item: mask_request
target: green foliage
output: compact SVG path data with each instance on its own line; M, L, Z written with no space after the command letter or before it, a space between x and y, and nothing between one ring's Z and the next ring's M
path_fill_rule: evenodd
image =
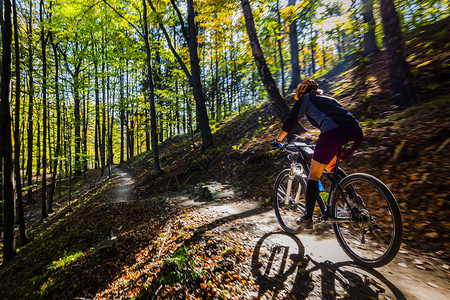
M404 31L408 31L434 23L445 18L449 16L448 12L450 8L450 2L447 0L413 0L409 1L396 1L396 8L400 16L401 24Z
M159 279L160 283L163 284L172 285L179 282L185 281L189 281L194 282L200 278L204 273L204 271L200 271L196 269L192 256L189 252L189 248L184 246L178 249L170 258L165 258L164 261L166 266L164 276Z
M59 259L60 260L54 261L47 267L51 270L55 270L59 268L63 267L69 263L73 261L74 261L80 257L81 257L85 254L81 251L78 251L70 254L68 253L64 253L64 256Z

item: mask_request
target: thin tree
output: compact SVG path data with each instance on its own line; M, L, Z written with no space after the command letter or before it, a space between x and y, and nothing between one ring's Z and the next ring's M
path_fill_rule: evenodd
M124 86L124 79L122 67L119 67L119 107L120 129L120 136L121 134L120 143L120 163L124 163L125 139L124 135L125 125L125 107L124 90L123 92Z
M89 103L86 98L86 93L84 89L83 91L83 115L82 122L83 136L82 141L83 147L82 151L83 157L82 156L84 178L86 179L86 176L88 168L88 157L87 153L88 149L87 150L88 144L88 135L89 113Z
M14 142L14 161L17 202L17 218L19 225L19 231L22 246L26 244L28 240L26 236L25 228L24 213L20 168L20 149L21 145L20 134L20 96L21 92L20 77L20 48L18 32L16 1L13 0L13 11L14 33L15 55L15 105Z
M201 71L199 63L197 36L197 28L195 18L195 12L193 2L192 0L187 0L188 25L188 29L186 29L181 13L173 0L170 1L175 10L179 19L183 35L188 44L190 58L191 72L188 70L186 65L173 46L169 35L162 22L163 21L159 21L159 26L163 33L167 41L169 48L173 54L188 78L193 90L194 97L196 104L196 115L202 139L202 148L204 149L210 146L213 142L213 140L210 128L206 106L206 99L201 80ZM151 0L147 0L151 8L155 12L157 12Z
M366 56L370 55L370 54L378 52L379 50L376 43L376 37L375 30L376 26L374 17L373 12L373 0L362 0L362 8L363 20L366 28L364 33L363 46L363 54Z
M51 213L52 209L53 200L56 184L57 170L61 160L61 111L59 93L59 57L57 47L53 40L53 34L51 30L49 33L50 42L52 46L54 58L55 68L55 74L54 81L55 91L54 89L55 96L56 108L57 120L56 129L57 131L55 152L53 166L52 179L48 201L48 212Z
M41 33L42 62L43 76L42 90L43 98L43 150L42 163L43 167L42 178L42 201L41 210L43 219L48 216L47 211L46 195L47 185L47 159L46 155L47 147L46 141L47 133L47 92L46 90L47 86L47 82L46 78L47 74L46 48L47 38L45 32L43 14L44 4L42 0L40 2L40 11Z
M105 67L107 58L106 43L106 39L104 31L102 31L102 62L101 66L102 82L102 124L101 136L100 149L101 171L101 175L104 175L106 155L106 89L106 84Z
M100 108L99 87L99 83L98 76L99 78L98 69L98 52L96 42L92 42L92 49L94 64L94 70L95 74L94 78L95 102L95 129L94 144L95 158L94 156L95 164L95 169L99 168L99 144L101 134L100 133Z
M399 19L393 0L380 0L380 8L384 33L385 34L384 41L389 62L389 69L392 88L395 94L394 103L401 107L407 107L417 102L413 88L412 77L410 73L409 66L405 59L404 52L404 44Z
M271 73L269 69L257 35L257 32L252 12L250 5L249 0L241 0L241 4L243 9L245 19L246 27L255 62L260 76L269 96L271 102L281 119L284 120L287 116L289 112L289 109L286 102L281 94Z
M147 7L146 0L143 0L144 41L145 41L146 53L147 74L148 94L148 99L150 103L150 109L151 131L151 140L154 162L155 173L158 175L162 172L159 159L158 142L157 130L156 115L155 100L154 89L153 74L151 60L151 53L149 41L149 36L147 20Z
M81 126L80 101L81 103L80 91L81 83L80 76L82 68L82 58L77 57L75 62L73 64L73 71L69 65L68 50L62 51L58 48L64 59L65 64L67 72L71 75L72 79L72 84L74 100L74 111L75 151L75 176L78 177L82 175L82 169L81 146L82 142L81 131ZM74 46L74 51L69 51L72 53L80 53L84 51L84 49L79 50L79 43L76 36Z
M311 76L315 74L316 70L316 56L317 38L318 38L315 30L313 30L313 24L311 21L310 26L310 33L311 35L310 40L310 44L311 62Z
M28 151L27 156L27 160L28 198L28 202L31 203L33 202L32 185L33 185L32 181L33 151L33 112L34 106L33 102L34 98L33 64L33 32L33 28L32 19L33 15L32 8L32 1L30 0L29 4L28 27L28 43L29 41L28 50L28 80L29 78L28 91L29 98L28 105L28 119L27 130L28 128L27 140L28 144L27 149Z
M14 190L13 158L11 124L12 126L11 102L12 46L12 0L4 0L3 14L4 14L1 33L2 33L2 46L3 44L2 54L1 89L0 120L1 145L4 165L4 172L3 176L4 184L4 233L3 244L4 256L3 254L4 263L8 261L15 255L14 234L15 211Z
M294 18L289 27L289 39L290 45L291 63L292 73L291 82L288 88L287 93L292 93L300 83L300 75L299 52L298 42L297 23L297 18ZM293 6L296 4L296 0L289 0L288 6Z
M282 47L282 37L281 32L278 32L277 40L278 48L280 59L280 68L282 81L281 84L281 92L284 97L285 89L285 84L284 65L284 61ZM276 7L277 16L278 24L281 28L282 25L281 22L281 18L279 8L279 0L277 0Z

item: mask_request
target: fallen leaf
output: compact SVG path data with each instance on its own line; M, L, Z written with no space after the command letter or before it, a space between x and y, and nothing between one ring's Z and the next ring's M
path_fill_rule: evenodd
M430 233L425 233L425 236L429 238L438 238L439 236L440 235L436 232L428 232Z

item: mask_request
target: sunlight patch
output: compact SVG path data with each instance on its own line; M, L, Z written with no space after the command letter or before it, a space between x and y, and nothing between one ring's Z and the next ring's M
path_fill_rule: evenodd
M74 261L80 257L84 256L84 253L81 251L80 251L73 253L69 254L65 253L63 257L56 261L53 261L51 265L48 268L52 270L54 270L62 267Z

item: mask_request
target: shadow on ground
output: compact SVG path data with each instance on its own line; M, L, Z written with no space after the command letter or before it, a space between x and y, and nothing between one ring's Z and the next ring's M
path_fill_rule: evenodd
M273 291L274 298L293 297L297 299L339 299L343 297L353 299L406 299L403 294L395 285L374 269L364 267L351 262L332 263L328 261L319 262L312 259L309 255L305 255L305 249L300 239L294 236L283 233L267 233L259 239L254 249L251 263L252 273L256 280L256 284L260 286L259 297L269 290Z

